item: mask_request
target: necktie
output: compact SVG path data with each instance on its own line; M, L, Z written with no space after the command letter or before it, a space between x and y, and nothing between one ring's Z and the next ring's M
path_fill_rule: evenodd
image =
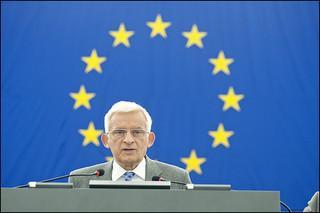
M125 172L123 176L126 182L127 181L131 181L135 174L134 172Z

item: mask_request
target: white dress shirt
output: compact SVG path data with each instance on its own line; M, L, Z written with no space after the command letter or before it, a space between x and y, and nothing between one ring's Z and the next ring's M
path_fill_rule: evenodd
M123 168L117 163L115 159L113 161L112 177L112 181L125 181L123 175L126 172L134 172L135 174L132 179L132 181L143 181L145 180L146 172L146 161L144 157L143 159L134 170L130 171L128 171Z

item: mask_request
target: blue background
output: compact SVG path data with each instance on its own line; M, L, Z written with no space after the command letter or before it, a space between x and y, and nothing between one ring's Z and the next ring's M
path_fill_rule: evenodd
M319 2L313 2L132 2L1 2L1 187L10 187L66 174L75 169L102 162L112 153L101 145L82 145L83 137L77 130L87 128L90 121L94 122L96 129L103 129L103 117L112 104L121 100L135 101L145 107L153 118L153 130L157 135L155 144L148 152L149 157L186 168L181 158L189 157L191 150L196 150L197 156L207 160L201 166L202 174L190 171L193 183L231 184L234 190L265 190L280 191L282 200L294 210L302 210L315 191L319 190L319 59ZM246 95L239 103L241 108L240 113L232 109L222 111L223 103L217 95L226 94L230 86L234 87L236 93ZM80 85L85 85L87 92L96 92L96 97L90 100L91 110L85 108L73 109L74 101L68 93L78 92ZM208 62L209 58L216 58L221 50L234 61L229 67L231 75L220 74L212 75L213 65ZM91 72L87 74L83 71L87 65L80 58L91 55L92 49L96 49L99 56L107 57L107 61L102 64L103 73ZM226 130L235 132L229 139L230 149L223 146L212 147L213 138L208 135L208 131L216 131L219 123L223 123ZM120 45L116 47L111 46L114 40L108 32L117 29L122 21L126 28L136 33L129 38L130 48ZM186 48L187 39L181 33L190 30L193 24L197 24L199 30L209 33L202 41L204 48L193 47ZM167 39L160 37L150 38L151 29L145 23L156 19L157 14L161 14L163 20L172 24L167 30Z

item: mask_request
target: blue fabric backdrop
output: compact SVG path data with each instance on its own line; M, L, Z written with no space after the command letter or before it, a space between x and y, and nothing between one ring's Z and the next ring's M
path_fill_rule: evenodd
M281 199L293 209L302 210L315 191L319 189L319 79L319 2L142 2L1 2L1 187L10 187L32 181L37 181L69 173L71 170L105 161L111 154L99 141L99 135L103 129L103 117L108 108L120 100L134 101L145 107L153 118L153 130L157 135L155 145L147 152L150 157L188 169L194 183L231 184L233 189L244 190L276 190L281 192Z

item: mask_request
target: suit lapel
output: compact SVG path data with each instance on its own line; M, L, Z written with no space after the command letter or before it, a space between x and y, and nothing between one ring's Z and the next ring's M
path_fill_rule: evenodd
M146 179L144 180L149 181L151 181L153 176L161 176L162 171L161 170L158 165L157 165L155 161L151 160L148 156L144 157L146 158Z
M105 173L103 178L106 180L112 180L112 170L113 160L108 162L107 162L104 169L105 169Z

